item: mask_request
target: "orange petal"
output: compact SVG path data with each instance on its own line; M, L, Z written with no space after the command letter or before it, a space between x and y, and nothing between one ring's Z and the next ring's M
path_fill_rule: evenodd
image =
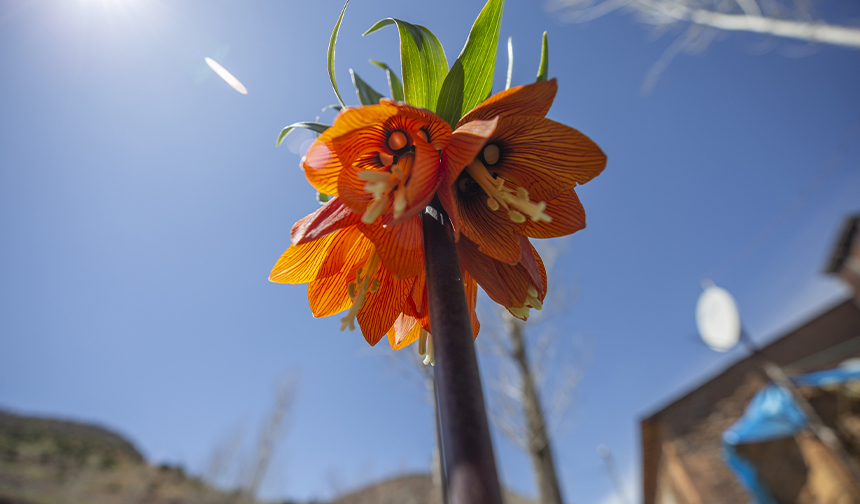
M520 243L517 234L525 224L512 223L503 208L492 212L486 203L487 195L464 195L457 193L459 197L455 198L457 212L462 222L461 231L466 237L477 244L481 252L506 263L515 264L520 260L521 250Z
M389 271L380 267L375 278L380 281L380 287L374 292L368 293L366 301L362 308L358 311L357 319L363 335L368 343L373 346L384 336L395 322L408 298L414 282L414 278L402 280L395 280Z
M498 122L498 117L491 120L485 121L477 120L466 123L453 132L452 138L450 143L443 153L450 180L456 180L463 168L474 160L496 129Z
M398 279L402 279L415 276L422 272L424 267L423 228L420 216L415 216L401 224L384 226L377 222L370 225L361 223L357 226L375 245L384 267L392 272L393 276Z
M273 282L291 284L309 283L316 278L323 263L329 256L331 250L336 244L341 233L335 232L315 241L301 245L292 245L283 253L270 273L269 280Z
M379 150L383 142L382 123L396 113L398 109L391 102L361 107L346 107L337 116L333 125L320 135L306 153L302 160L302 166L309 181L320 193L337 196L337 179L342 168L352 164L359 154L367 150Z
M351 305L352 301L348 293L347 286L350 281L355 278L356 272L358 265L355 265L355 269L342 271L335 275L315 280L309 283L308 290L308 294L309 304L314 317L324 317L332 315L348 309Z
M417 319L411 316L401 313L387 334L389 342L393 350L398 350L409 345L418 339L422 328Z
M366 237L355 227L351 227L345 229L337 234L338 236L328 251L328 256L322 264L316 277L317 279L335 275L344 270L354 270L353 265L364 264L369 256L371 249L373 246L372 242Z
M462 224L454 197L452 187L453 182L446 170L443 170L439 186L436 193L443 208L450 219L454 233L454 238L455 242L459 240Z
M521 260L519 264L527 271L531 279L533 285L540 290L546 291L546 285L545 272L542 280L540 269L543 264L537 251L525 236L520 236L521 244L523 251Z
M477 283L465 269L461 268L462 277L467 303L469 309L470 319L473 334L473 338L477 337L480 329L480 323L477 317L476 311L477 299Z
M498 163L488 168L529 191L532 201L548 201L576 185L585 183L600 173L606 165L606 156L596 144L577 130L545 118L518 116L501 119L491 142L500 146L501 157Z
M294 245L300 245L319 238L339 229L358 223L360 219L360 215L354 213L338 198L333 198L316 211L295 223L291 231L291 239Z
M552 217L552 222L548 223L544 221L534 222L529 219L526 223L523 233L531 238L551 238L569 235L586 227L585 211L574 189L569 189L547 203L545 212Z
M532 116L544 117L550 109L557 90L557 83L555 77L553 79L522 86L518 86L497 93L478 105L459 120L457 127L473 120L486 120L498 116L504 117L513 115Z
M422 211L432 199L442 179L442 167L438 151L431 145L421 140L415 141L416 157L409 180L405 187L406 189L407 206L402 217L392 222L396 224L406 220Z
M476 245L466 238L462 238L457 244L457 249L463 268L478 282L488 295L494 301L504 306L522 306L526 300L527 290L530 283L530 276L526 268L521 265L512 265L501 262L481 253Z

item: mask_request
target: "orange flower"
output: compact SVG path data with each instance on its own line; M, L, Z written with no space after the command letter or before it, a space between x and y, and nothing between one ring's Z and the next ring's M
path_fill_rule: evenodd
M442 179L440 151L448 147L452 139L452 131L447 123L429 111L384 99L377 105L344 108L333 123L312 145L301 162L309 182L321 193L340 197L346 206L360 214L362 223L371 224L382 215L384 224L398 224L421 211L432 199ZM458 140L453 147L458 152L467 149L461 155L464 164L473 158L486 140L486 135L477 146ZM475 135L461 133L457 137L468 138Z
M597 145L577 130L545 118L557 90L556 80L552 80L504 90L478 105L459 121L457 130L468 128L476 121L497 118L497 126L476 157L465 164L465 169L457 169L462 162L450 163L456 156L444 151L448 179L454 181L450 187L440 188L439 195L455 227L477 246L478 250L501 262L516 265L527 251L522 246L521 235L538 238L547 238L567 235L585 227L585 213L573 188L590 180L602 171L607 158Z
M327 316L348 310L341 320L341 330L348 328L353 329L356 319L365 338L373 346L386 334L393 348L398 349L410 344L421 336L421 331L429 332L430 326L427 305L426 282L421 268L414 275L400 279L395 278L387 266L383 250L396 252L401 261L395 264L420 264L423 269L423 242L419 218L410 219L407 223L418 223L417 232L410 238L388 232L381 224L365 225L359 222L359 216L344 205L340 198L333 198L318 210L297 222L291 232L293 243L276 263L270 275L272 282L294 284L309 283L308 296L311 310L315 317ZM477 288L476 282L464 273L464 284L473 318L473 331L477 334L477 319L474 314ZM377 233L377 238L387 247L381 248L360 230L363 227ZM404 224L390 228L405 230L410 228Z
M423 247L421 223L417 214L427 206L442 181L449 180L442 166L439 151L445 149L449 159L447 165L459 171L477 155L495 128L495 120L477 120L453 134L448 124L429 111L389 100L381 100L379 105L345 108L330 127L313 143L303 159L302 166L309 181L321 193L339 197L340 203L304 223L301 237L292 236L294 243L298 245L345 226L355 224L362 233L374 242L385 266L398 280L417 275L424 269L423 261L411 251Z

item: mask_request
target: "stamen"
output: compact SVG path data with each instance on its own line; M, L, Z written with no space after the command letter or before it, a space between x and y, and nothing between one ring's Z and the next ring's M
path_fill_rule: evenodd
M429 138L427 133L423 128L418 131L418 136L424 140L425 142L429 143Z
M393 206L393 215L395 219L399 219L403 214L405 210L407 205L406 192L405 187L401 185L396 191L395 194Z
M519 307L508 307L509 311L515 316L523 320L527 320L529 316L529 312L530 308L526 306Z
M521 213L515 210L510 210L508 214L509 217L513 222L518 223L522 223L526 221L526 220L525 216Z
M354 299L356 295L356 283L351 281L348 285L348 294L351 299Z
M379 155L379 160L381 164L383 167L392 165L394 159L392 155L385 152L379 152L378 157Z
M371 284L370 291L372 293L376 292L380 287L380 283L379 279L374 279Z
M435 366L435 358L432 340L432 335L428 333L423 328L420 330L419 341L419 354L425 356L423 361L424 365L431 365Z
M356 282L358 285L356 295L350 308L346 315L341 320L341 331L345 330L348 326L351 330L355 330L355 318L358 312L364 305L368 291L370 291L371 278L375 275L380 264L380 259L374 247L366 264L368 272L363 278L361 275L363 268L358 268L356 275ZM351 283L348 287L350 291L350 286L355 285Z
M358 177L362 179L366 180L370 182L382 182L390 180L391 173L387 171L368 170L358 171Z
M497 200L490 196L487 200L487 204L489 208L493 211L494 211L498 210L500 206Z
M552 217L544 212L546 208L546 202L535 203L531 201L527 190L522 187L510 188L505 185L505 179L492 175L479 159L475 159L466 169L467 173L473 178L490 197L486 204L494 211L501 207L508 211L508 216L515 223L524 223L527 215L535 222L542 221L548 223L552 221ZM487 154L485 147L485 160ZM495 204L489 201L495 200Z
M381 198L373 200L368 206L361 218L361 221L366 224L371 224L381 215L385 208L387 201Z
M397 151L403 149L408 144L408 140L405 134L401 131L394 131L389 135L388 140L388 144L389 148L393 151Z
M543 307L542 303L538 297L538 293L536 289L533 285L529 285L527 292L526 305L540 311Z

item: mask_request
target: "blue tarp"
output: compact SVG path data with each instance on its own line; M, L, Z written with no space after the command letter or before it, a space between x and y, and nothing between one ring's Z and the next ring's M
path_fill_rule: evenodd
M752 399L743 416L722 434L722 447L724 460L735 473L742 484L752 495L754 504L778 504L758 476L756 468L749 460L737 453L736 446L747 443L754 443L794 436L806 426L808 420L795 403L790 392L774 384L770 384L765 387ZM849 365L834 369L797 376L792 379L797 386L808 386L823 387L860 379L860 365L855 361Z

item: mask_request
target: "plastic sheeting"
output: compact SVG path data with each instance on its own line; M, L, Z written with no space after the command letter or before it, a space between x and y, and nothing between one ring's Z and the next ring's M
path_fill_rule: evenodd
M790 392L774 384L768 384L750 402L743 416L722 434L722 449L725 462L735 473L742 485L749 491L753 498L753 503L764 504L778 504L759 477L758 472L754 464L737 452L736 447L741 444L762 442L794 436L806 426L808 420L795 403ZM793 381L799 386L813 386L822 388L850 381L860 380L860 366L856 360L838 368L794 377Z

